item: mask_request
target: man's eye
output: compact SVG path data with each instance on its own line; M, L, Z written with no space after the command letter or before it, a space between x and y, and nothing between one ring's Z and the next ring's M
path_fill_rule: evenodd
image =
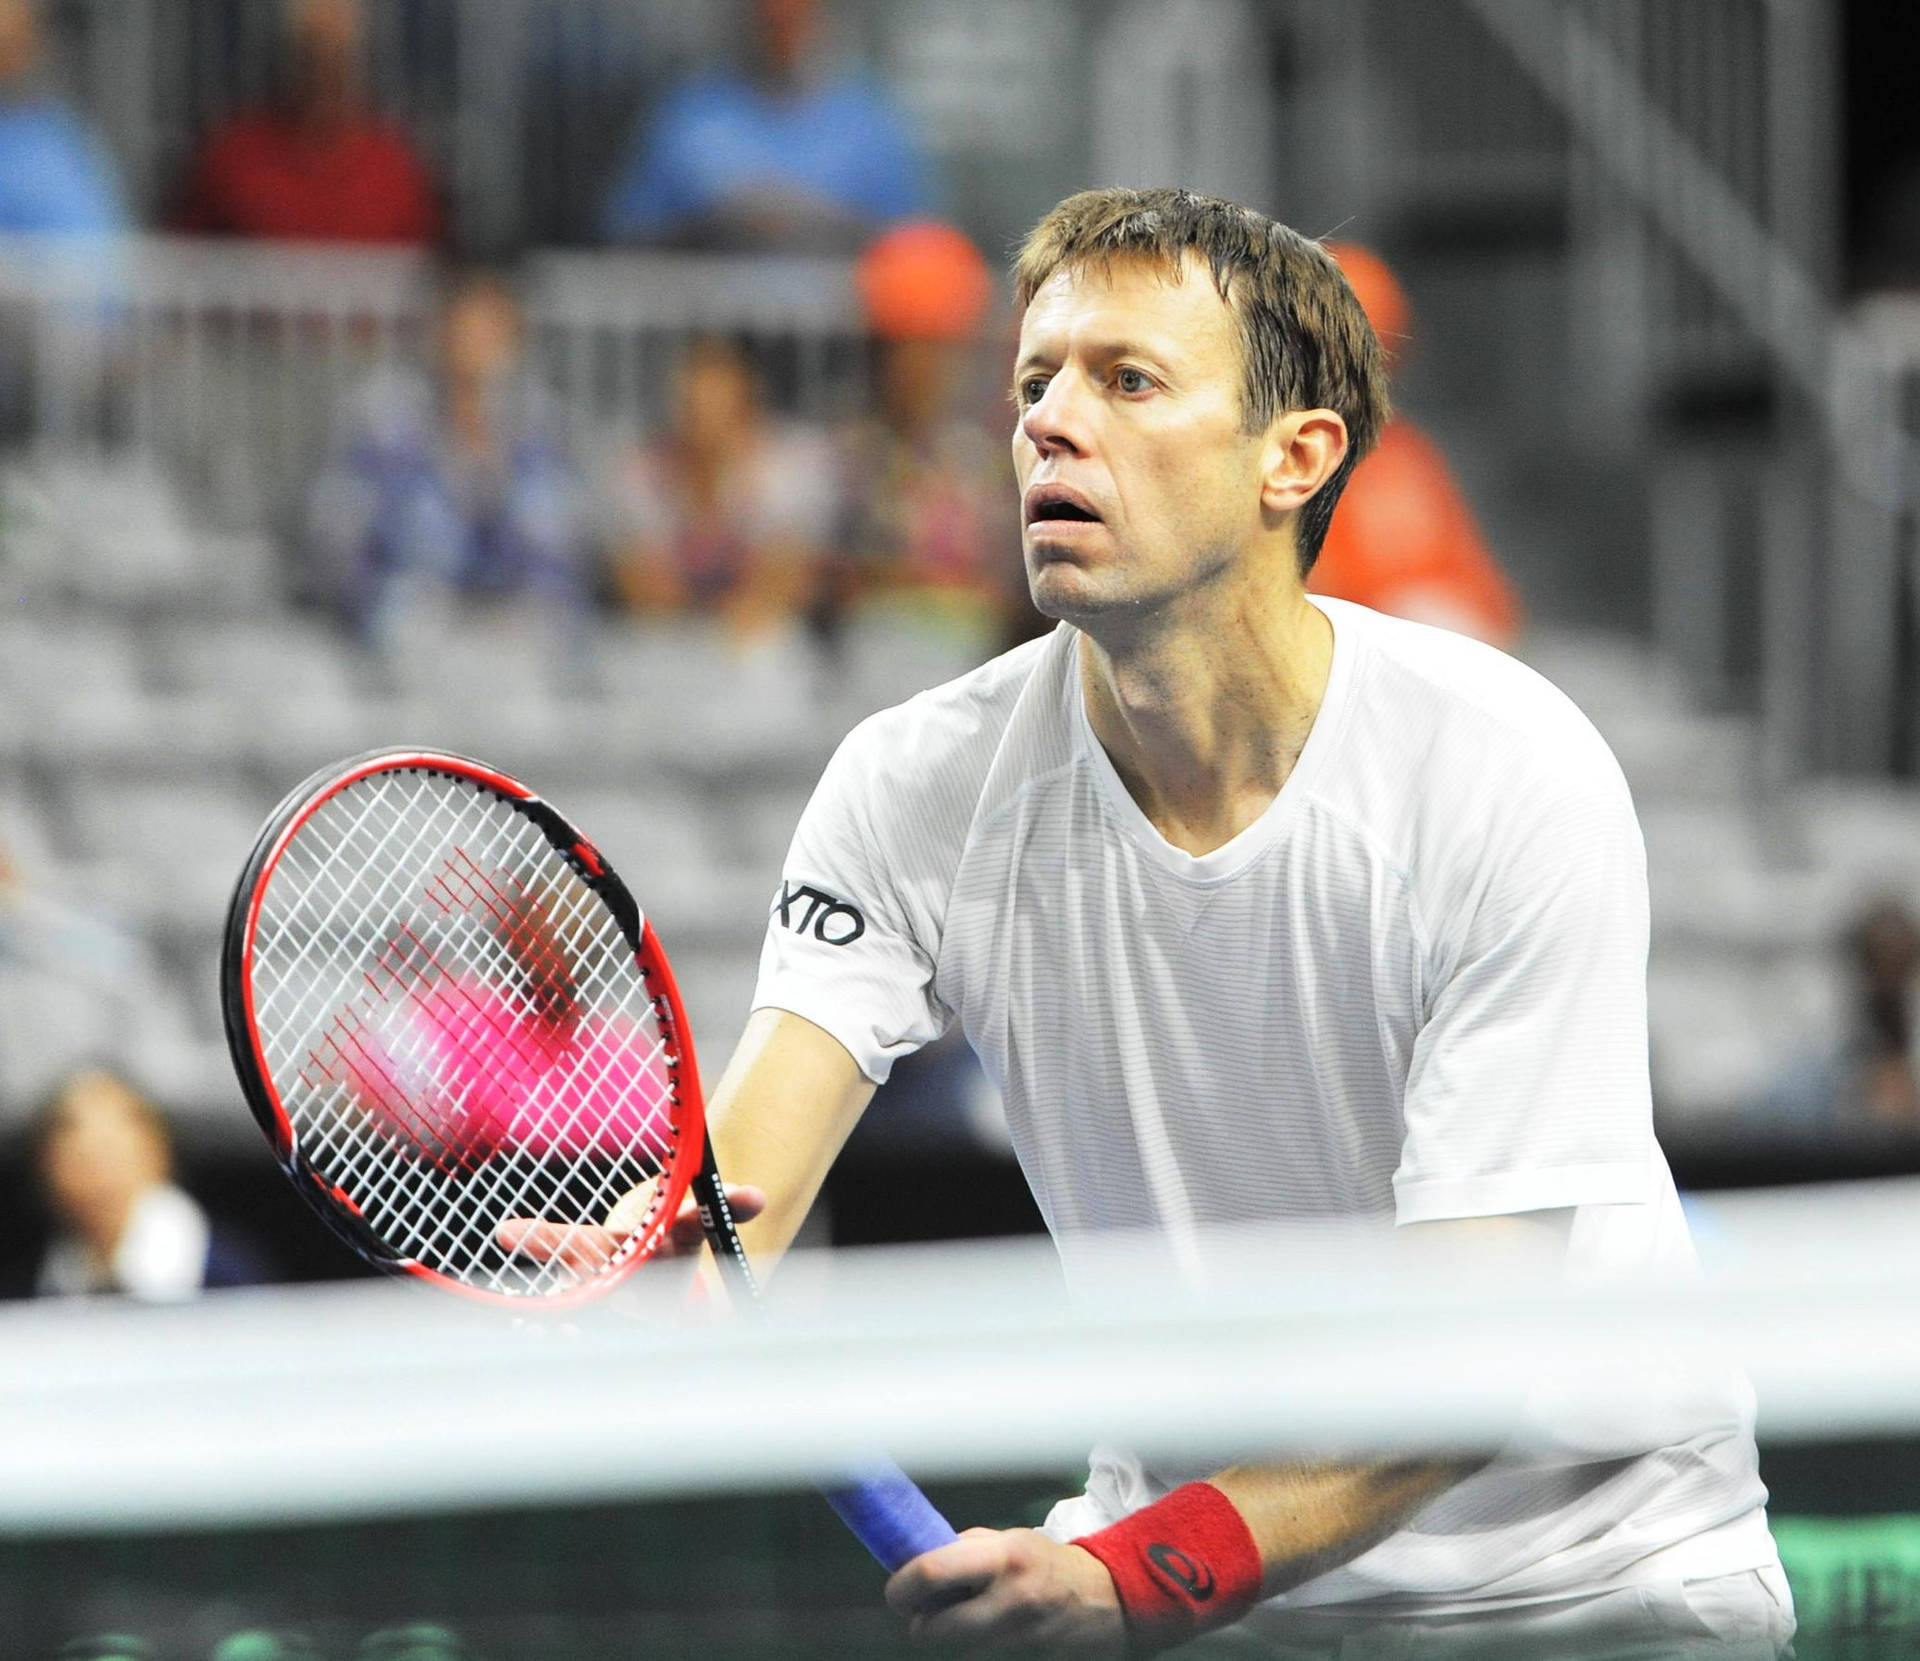
M1152 384L1149 378L1142 372L1133 368L1121 368L1116 375L1116 384L1123 393L1136 393L1148 390Z
M1047 383L1043 378L1034 377L1022 381L1018 388L1018 401L1024 407L1029 407L1037 402L1044 395Z

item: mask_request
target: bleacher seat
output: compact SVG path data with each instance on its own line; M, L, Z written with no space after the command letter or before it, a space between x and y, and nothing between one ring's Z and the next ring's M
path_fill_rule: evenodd
M1752 1106L1797 1058L1832 1041L1839 1029L1842 989L1838 968L1829 955L1816 952L1784 956L1763 964L1742 963L1712 950L1689 953L1668 950L1652 964L1649 981L1649 1022L1656 1097L1671 1117L1682 1116L1694 1126L1718 1116L1733 1116Z
M127 1010L118 1000L105 1000L91 987L41 972L0 969L0 1121L17 1120L52 1089L67 1071L90 1060L123 1060L122 1040Z
M763 784L751 783L728 795L721 829L741 865L765 872L769 885L777 875L812 791L812 782L796 783L773 781Z
M1647 846L1654 938L1660 947L1690 948L1714 942L1733 956L1823 948L1832 940L1845 893L1830 869L1786 861L1763 838L1763 829L1750 805L1740 800L1654 800L1639 805L1639 816Z
M1887 890L1920 908L1920 789L1910 786L1819 779L1795 792L1791 812L1809 862L1842 873L1856 896L1863 899L1869 890Z
M46 881L57 868L52 842L42 815L26 791L16 783L0 787L0 846L19 880L30 883Z
M731 773L767 777L815 774L827 753L832 720L819 707L820 664L811 643L797 632L738 643L710 624L678 623L666 627L613 626L596 641L596 672L607 697L602 716L609 739L625 754L713 777Z
M603 851L655 923L676 965L686 944L753 946L763 929L773 875L722 858L712 814L698 793L661 782L642 790L578 789L552 793L558 804Z
M748 1016L757 968L757 952L739 949L723 951L670 949L675 973L687 1010L703 1082L710 1091L716 1085L745 1025Z
M829 693L833 722L842 732L870 713L905 701L919 692L945 683L981 663L993 650L992 642L980 631L953 624L936 613L924 616L901 610L874 610L855 619L844 633L838 673Z
M93 613L22 606L0 620L0 693L12 707L16 719L28 725L54 707L87 700L139 703L143 693L142 654L133 629L114 619Z
M84 602L116 609L145 604L174 604L197 589L201 573L195 550L195 537L187 522L177 490L156 463L148 459L111 457L44 465L41 473L66 553L58 576L61 590Z
M317 620L271 616L240 621L202 618L183 619L157 631L153 652L158 677L184 692L215 695L250 703L279 699L324 700L350 704L364 693L357 652L332 629Z
M76 782L67 793L69 813L80 852L102 862L102 882L124 912L150 926L199 933L223 916L234 884L270 804L253 791L230 783L96 778Z

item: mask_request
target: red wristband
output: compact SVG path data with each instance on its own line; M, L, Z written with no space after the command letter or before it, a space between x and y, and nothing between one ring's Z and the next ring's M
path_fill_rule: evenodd
M1209 1483L1189 1483L1110 1527L1072 1542L1098 1559L1110 1572L1135 1650L1149 1654L1236 1620L1258 1600L1263 1570L1259 1552L1244 1519L1223 1493Z

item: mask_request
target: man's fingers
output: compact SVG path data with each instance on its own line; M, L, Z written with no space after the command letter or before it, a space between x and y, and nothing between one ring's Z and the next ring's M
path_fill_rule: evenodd
M662 1255L677 1255L699 1249L704 1236L695 1201L688 1196L667 1233L661 1248ZM728 1185L724 1189L729 1208L736 1222L750 1221L765 1210L768 1201L764 1191L754 1187Z
M973 1596L990 1584L1005 1565L1005 1551L995 1530L971 1529L962 1534L959 1540L912 1559L890 1578L883 1593L890 1608L904 1617L930 1615Z
M725 1187L726 1198L737 1222L749 1221L760 1215L767 1208L768 1198L764 1190L747 1185Z
M613 1207L604 1226L564 1223L532 1218L511 1218L498 1227L496 1238L503 1249L539 1261L557 1261L582 1273L593 1273L605 1267L644 1220L651 1197L651 1186L632 1191ZM668 1229L663 1233L655 1255L672 1258L698 1249L704 1239L696 1204L689 1197ZM736 1220L746 1221L760 1214L767 1204L764 1191L750 1187L728 1187L727 1198Z
M496 1238L503 1249L540 1261L557 1262L583 1273L593 1273L606 1266L617 1253L627 1236L626 1232L588 1225L555 1223L533 1219L510 1219L499 1227Z

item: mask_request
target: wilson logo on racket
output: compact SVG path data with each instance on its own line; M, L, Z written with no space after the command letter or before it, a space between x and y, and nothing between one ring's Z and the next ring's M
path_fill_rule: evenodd
M1216 1588L1215 1578L1210 1570L1170 1544L1154 1543L1146 1548L1146 1555L1156 1570L1179 1591L1194 1601L1201 1602L1210 1599Z
M850 945L866 932L866 921L861 911L851 904L810 886L795 887L783 881L773 906L783 927L804 934L810 933L822 943L838 946Z

